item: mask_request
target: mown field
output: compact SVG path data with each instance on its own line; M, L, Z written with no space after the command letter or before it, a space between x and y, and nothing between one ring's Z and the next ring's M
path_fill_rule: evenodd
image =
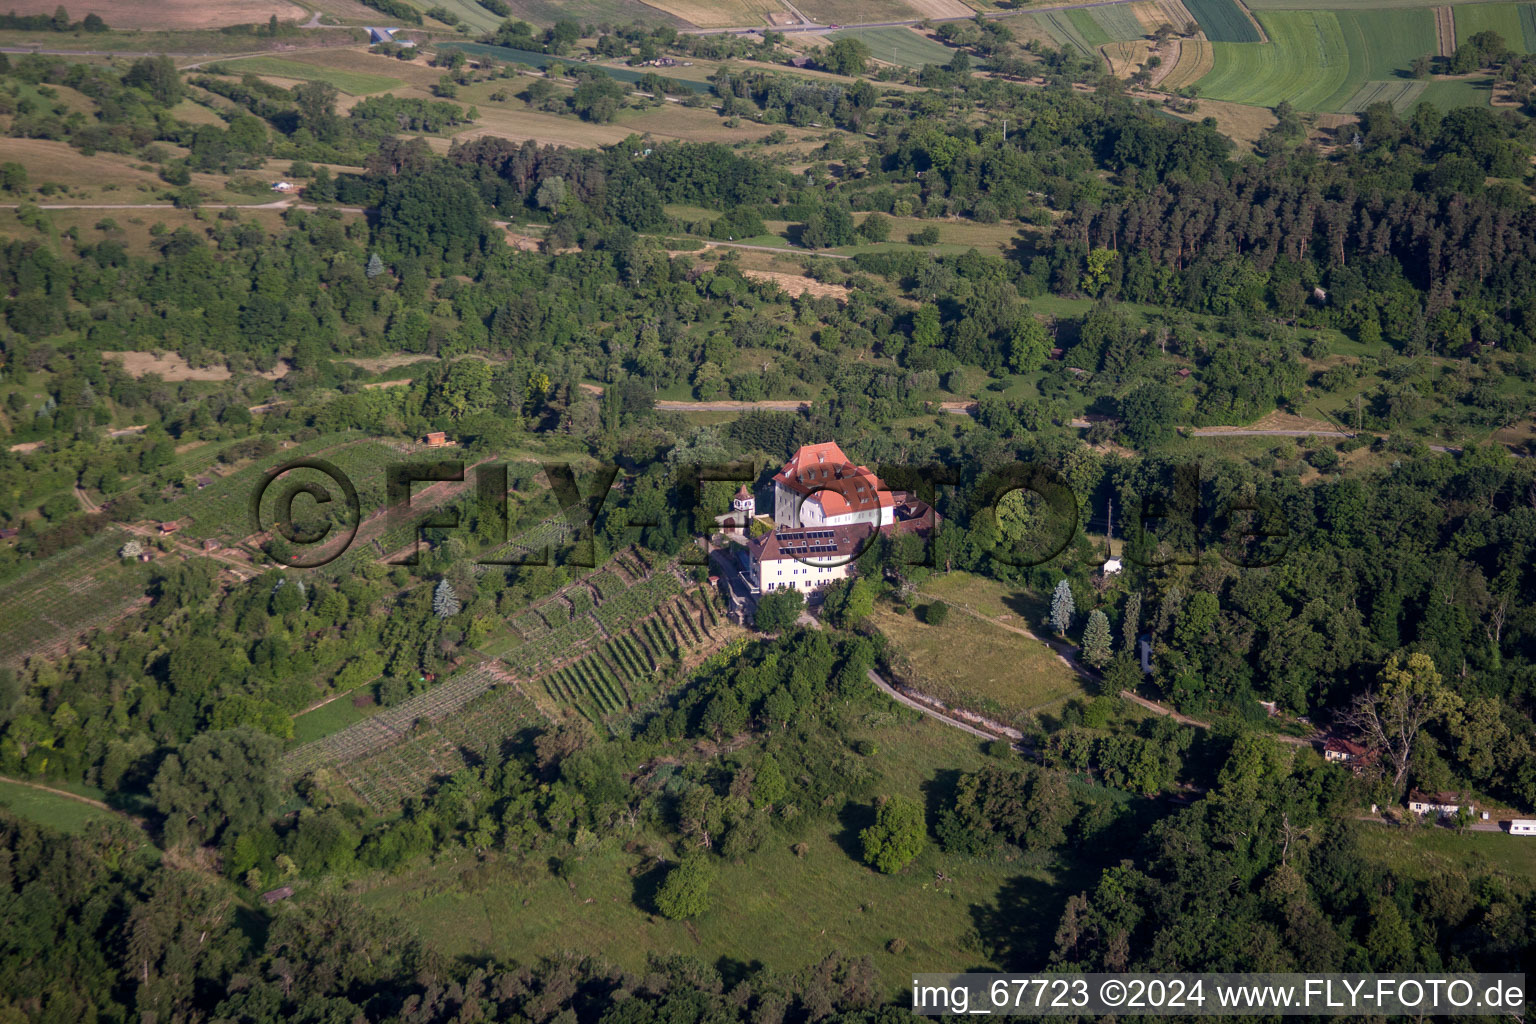
M263 56L218 62L215 70L229 69L236 74L255 74L309 81L323 81L350 95L369 95L403 87L405 83L399 78L346 70L298 60Z
M1426 7L1412 10L1267 11L1258 15L1271 42L1263 43L1213 42L1214 68L1197 82L1202 97L1270 107L1284 100L1305 111L1355 111L1378 98L1404 107L1423 95L1429 84L1406 77L1413 59L1436 49L1433 13Z
M1527 880L1536 880L1536 842L1530 837L1520 837L1501 832L1469 832L1461 835L1451 829L1436 827L1397 828L1373 823L1362 823L1359 833L1362 848L1370 857L1415 878L1426 880L1449 871L1470 873L1496 871Z
M936 698L1008 722L1032 713L1058 714L1067 699L1087 696L1079 677L1041 641L1012 630L1029 627L1017 595L1001 584L960 571L933 576L923 587L913 606L919 610L931 600L943 600L952 606L944 624L929 625L910 609L903 615L884 604L876 610L873 621L894 647L893 667L903 666L903 681Z
M1493 31L1501 36L1510 49L1521 52L1536 52L1536 3L1491 3L1487 4L1463 4L1454 8L1454 16L1457 45L1463 45L1471 36L1484 31Z
M760 26L769 24L768 15L787 13L784 7L775 0L648 0L649 5L668 14L702 28L745 26Z
M81 831L92 822L109 820L114 816L109 812L63 795L18 782L0 779L0 806L18 816L34 823L72 833Z
M924 35L903 27L839 30L828 35L833 40L849 37L863 41L869 48L874 58L910 67L919 68L926 64L944 64L950 61L957 51Z

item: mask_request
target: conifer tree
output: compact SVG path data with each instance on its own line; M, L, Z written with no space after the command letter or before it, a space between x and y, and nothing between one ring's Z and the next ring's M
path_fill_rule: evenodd
M1084 661L1095 668L1101 668L1111 660L1112 636L1108 619L1101 610L1095 609L1090 615L1089 620L1082 637L1081 652Z
M1142 604L1141 594L1133 593L1128 597L1125 607L1122 624L1122 650L1129 654L1134 652L1137 638L1140 634L1140 620Z
M1064 577L1056 587L1052 598L1050 619L1052 627L1059 635L1064 636L1070 627L1075 610L1075 603L1068 580Z
M459 613L461 605L458 596L446 578L443 578L435 589L433 600L433 611L439 618L447 618Z
M367 278L372 279L377 277L385 272L385 267L377 252L374 252L370 257L367 264L365 272Z

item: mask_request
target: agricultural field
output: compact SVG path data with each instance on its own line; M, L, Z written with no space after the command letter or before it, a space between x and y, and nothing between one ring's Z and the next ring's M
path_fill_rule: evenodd
M866 43L875 59L920 69L924 64L944 64L949 62L957 51L919 32L903 27L843 29L829 34L831 40L850 37Z
M1144 39L1109 43L1102 47L1102 51L1110 66L1110 72L1116 76L1127 77L1137 71L1150 57L1150 43Z
M1036 12L1032 17L1046 29L1059 45L1073 47L1086 56L1098 57L1097 48L1111 41L1108 35L1086 10Z
M624 715L655 697L669 665L681 661L692 649L714 645L730 633L718 599L712 590L704 589L673 597L629 630L609 633L609 639L578 660L547 675L541 681L542 689L557 706L572 709L595 723Z
M668 25L678 28L686 27L683 21L641 0L509 0L512 16L541 27L548 27L563 19L574 19L586 24L605 22L616 25L627 25L638 21L648 25Z
M323 81L350 95L358 96L384 92L402 87L405 83L399 78L340 69L320 63L274 57L260 56L220 62L208 69L214 73L254 74L306 81Z
M230 25L262 23L274 16L281 20L307 21L309 14L303 7L288 0L221 0L217 4L196 0L158 0L154 3L145 3L141 0L92 0L88 5L79 5L79 12L70 11L77 18L88 11L99 15L111 29L193 30L217 28ZM22 15L52 15L59 5L51 0L11 0L6 9Z
M30 656L56 656L75 643L83 633L119 618L144 598L149 568L138 562L123 562L116 553L128 537L117 529L108 528L96 537L40 563L0 587L0 665L14 666Z
M1377 103L1388 103L1399 112L1406 111L1419 101L1429 84L1422 81L1367 81L1340 107L1343 113L1358 113Z
M1219 43L1256 43L1262 40L1256 27L1235 0L1184 0L1184 5L1195 18L1207 39ZM1271 41L1275 36L1270 32Z
M672 564L650 567L636 548L616 555L604 568L570 584L511 618L509 625L514 644L500 656L518 678L537 681L531 691L548 698L552 714L573 712L595 723L618 719L649 701L672 668L684 662L694 650L717 646L732 633L717 596L709 589L687 589Z
M432 8L441 7L459 18L459 23L471 26L477 34L494 31L503 19L473 0L430 0L430 2L420 2L413 4L424 12ZM429 17L426 24L431 26L434 20Z
M296 778L321 769L335 769L342 765L369 757L411 736L417 722L433 723L458 714L470 703L495 687L510 685L512 681L493 661L477 665L456 674L445 682L337 732L288 751L283 757L282 770L287 778Z
M1123 4L1112 6L1086 9L1088 14L1106 36L1108 41L1123 41L1139 39L1148 34L1141 20L1133 10L1131 5Z
M892 667L903 682L950 705L972 710L1006 723L1023 720L1029 714L1058 714L1065 700L1087 696L1078 675L1039 639L1014 631L1029 628L1021 596L994 581L954 571L931 578L913 601L914 608L900 614L888 605L878 606L872 620L890 642ZM943 600L952 607L942 625L925 624L918 610L931 600ZM964 659L954 657L957 651L965 651Z
M786 14L786 9L776 0L647 0L648 5L681 20L701 28L764 26L770 24L769 15Z
M1205 40L1184 39L1179 41L1179 56L1173 68L1162 80L1160 84L1163 89L1170 91L1176 91L1199 81L1211 72L1215 65L1213 44Z
M807 17L820 24L849 24L937 18L970 17L973 11L959 0L810 0L810 3L796 2L795 7Z
M1471 36L1484 31L1493 31L1502 37L1509 48L1521 52L1536 52L1536 3L1480 3L1457 5L1453 10L1457 45L1463 45Z
M355 434L329 434L277 451L229 475L216 477L203 489L189 491L160 512L165 519L174 516L182 525L182 535L198 539L215 538L229 544L253 533L249 504L266 470L306 457L319 457L334 464L351 478L359 494L359 504L365 518L369 510L381 508L384 493L383 464L402 457L399 451L373 441L363 441ZM274 485L263 497L263 522L269 524L281 487ZM303 474L304 481L327 482L319 471L295 470L293 480L301 483L298 474ZM304 504L295 502L295 511L304 509ZM336 484L330 483L330 491L338 491Z
M1266 44L1213 42L1214 69L1197 82L1201 96L1267 107L1284 100L1303 110L1353 111L1371 94L1398 103L1410 102L1424 91L1408 89L1407 69L1415 57L1436 51L1434 16L1429 8L1400 11L1267 11L1259 15L1270 41Z

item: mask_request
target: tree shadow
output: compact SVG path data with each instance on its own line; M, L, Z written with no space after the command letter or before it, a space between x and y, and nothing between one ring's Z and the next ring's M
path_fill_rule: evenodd
M741 983L748 983L765 969L762 961L754 960L749 963L729 956L720 956L714 965L721 978L724 991L729 992Z
M635 906L646 912L658 913L656 897L671 865L655 860L645 869L633 875L632 879L631 896Z
M973 904L970 908L973 923L994 960L1007 971L1033 970L1043 966L1052 946L1062 910L1069 895L1061 886L1025 876L1015 876L1004 883L991 904Z
M838 822L842 827L833 837L835 843L853 860L863 862L863 845L859 835L862 830L873 825L875 821L875 811L873 805L859 801L848 800L838 812Z

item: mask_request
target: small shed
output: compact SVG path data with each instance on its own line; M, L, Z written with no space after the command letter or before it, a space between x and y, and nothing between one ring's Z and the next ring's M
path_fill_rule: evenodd
M170 521L159 523L159 532L163 535L167 535L175 533L181 528L179 522Z
M261 898L266 904L272 904L288 898L293 895L292 887L284 886L279 888L262 893Z
M1190 377L1192 372L1189 368L1181 368L1175 373L1179 378L1184 379Z
M271 190L282 193L288 193L296 191L297 186L290 182L286 181L279 181L271 184Z
M445 432L439 431L427 433L424 437L424 442L428 448L433 448L450 446L455 443L447 438Z

